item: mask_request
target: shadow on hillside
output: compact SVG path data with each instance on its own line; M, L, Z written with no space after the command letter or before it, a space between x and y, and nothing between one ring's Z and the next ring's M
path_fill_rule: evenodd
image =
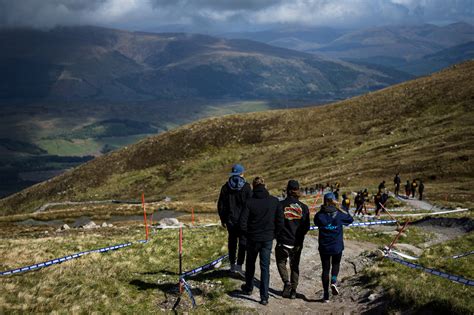
M153 290L157 289L165 293L178 294L179 290L179 287L177 283L152 283L143 281L138 279L133 279L129 284L136 286L138 290ZM191 290L192 294L196 296L204 294L202 290L198 288L191 288Z
M227 270L214 270L214 271L198 274L199 275L189 277L190 279L201 282L206 280L219 279L226 278L230 278L238 280L244 280L243 276L239 274L233 273Z

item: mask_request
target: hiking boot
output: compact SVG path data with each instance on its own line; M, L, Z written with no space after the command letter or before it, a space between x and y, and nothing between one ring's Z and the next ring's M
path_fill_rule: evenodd
M331 301L328 299L323 299L322 303L323 302L324 303L328 303Z
M291 290L291 285L288 281L288 283L285 283L284 286L282 294L282 297L287 298L291 297L290 296Z
M259 302L261 305L265 305L264 306L268 304L268 300L267 299L263 299Z
M244 284L242 284L241 287L241 289L244 295L251 295L253 290L252 289L248 289L246 285Z
M230 268L230 272L235 273L236 271L236 265L235 264L231 264Z
M292 289L290 295L290 299L296 299L296 290L294 289Z
M339 293L339 291L336 285L337 284L331 284L330 286L332 293L332 295L338 295Z

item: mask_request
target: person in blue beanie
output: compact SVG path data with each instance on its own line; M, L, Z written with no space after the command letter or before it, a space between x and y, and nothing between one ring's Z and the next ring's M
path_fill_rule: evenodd
M246 200L252 196L252 190L249 183L247 183L244 177L244 167L239 164L235 164L232 168L228 181L222 186L219 197L217 207L222 226L228 230L228 247L229 259L231 266L229 271L236 273L242 273L242 266L245 260L246 248L246 238L240 230L239 223L240 219Z
M319 251L322 264L322 281L324 294L323 299L324 302L329 302L329 286L333 295L340 294L337 285L337 278L339 271L340 264L344 247L343 236L343 225L348 225L352 223L353 219L351 215L341 210L337 207L337 201L333 193L331 192L324 195L324 203L319 211L315 214L314 221L315 225L319 228ZM328 278L331 273L331 279Z

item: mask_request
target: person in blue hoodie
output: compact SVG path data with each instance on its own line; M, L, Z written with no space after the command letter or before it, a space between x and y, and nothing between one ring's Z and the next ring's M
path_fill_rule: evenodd
M321 207L320 211L315 214L314 221L315 225L319 228L319 251L322 264L322 281L324 294L323 299L324 302L329 302L329 286L334 296L339 293L337 286L337 278L339 271L340 264L344 247L343 236L343 225L348 225L353 222L353 218L347 213L337 208L337 201L333 193L324 194L324 203ZM331 273L331 279L328 277Z
M242 266L245 260L246 248L246 240L245 236L241 231L239 227L239 223L242 211L245 206L246 200L252 196L252 190L249 183L247 183L244 177L244 167L239 164L235 164L232 168L228 181L222 186L219 197L217 206L222 226L228 230L228 246L229 260L231 265L230 272L242 273Z

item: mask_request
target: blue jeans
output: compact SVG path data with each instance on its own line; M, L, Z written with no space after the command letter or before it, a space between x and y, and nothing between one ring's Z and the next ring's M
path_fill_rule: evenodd
M270 269L270 260L273 240L267 241L260 241L262 242L248 240L247 245L247 254L245 275L246 283L246 288L252 291L253 285L253 280L255 272L255 264L258 255L260 258L260 268L261 272L260 287L260 298L263 300L268 300L269 296L268 291L269 291Z

